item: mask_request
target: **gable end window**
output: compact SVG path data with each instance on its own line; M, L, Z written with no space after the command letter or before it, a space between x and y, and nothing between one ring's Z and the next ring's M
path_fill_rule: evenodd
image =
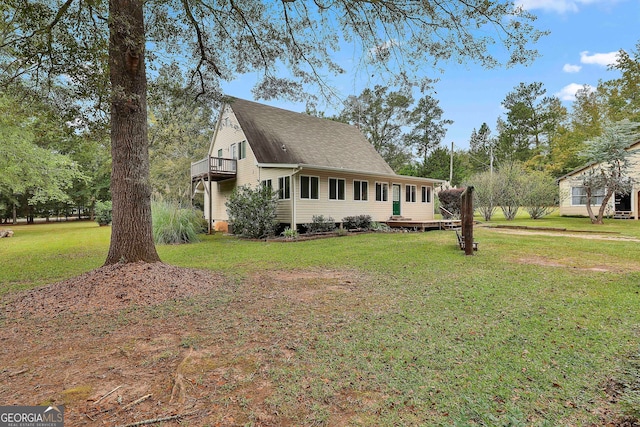
M388 183L383 183L377 182L375 183L376 191L376 201L381 201L385 202L388 201L388 197L389 187Z
M406 202L416 202L417 185L405 185L406 193Z
M311 176L306 176L300 175L300 199L312 199L316 200L319 199L319 178Z
M431 201L431 187L423 186L421 188L421 199L422 203L430 203Z
M246 156L246 141L241 141L243 142L231 144L230 149L230 155L232 159L237 159L235 160L244 159Z
M290 176L286 176L284 177L279 177L278 180L278 198L281 199L290 199Z
M345 200L345 193L346 183L345 179L335 178L329 178L329 200Z
M353 183L353 200L358 201L368 201L368 181L364 181L354 180Z

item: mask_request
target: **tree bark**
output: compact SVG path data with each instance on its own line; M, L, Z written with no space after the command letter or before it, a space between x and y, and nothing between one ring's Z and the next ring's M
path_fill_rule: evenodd
M143 0L109 0L110 20L109 61L111 89L111 144L112 164L111 187L113 214L110 246L105 265L121 262L155 262L160 260L155 247L152 234L151 203L151 194L148 146L146 92L147 86L144 56L145 52L145 34L143 8Z

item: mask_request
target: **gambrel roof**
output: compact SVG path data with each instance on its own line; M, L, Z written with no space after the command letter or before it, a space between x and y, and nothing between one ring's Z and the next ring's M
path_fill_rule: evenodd
M237 98L233 98L228 102L236 117L259 164L285 164L340 169L393 176L394 172L372 145L355 126L291 111Z

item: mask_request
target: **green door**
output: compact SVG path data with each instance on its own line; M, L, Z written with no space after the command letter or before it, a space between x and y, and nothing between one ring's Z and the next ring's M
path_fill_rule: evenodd
M393 184L392 186L393 206L393 215L398 217L401 213L400 206L401 186L397 184Z

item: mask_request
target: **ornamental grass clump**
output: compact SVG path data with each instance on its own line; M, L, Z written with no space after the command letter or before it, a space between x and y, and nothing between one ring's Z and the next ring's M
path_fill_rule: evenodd
M189 243L199 241L199 235L205 231L206 223L200 212L191 208L182 208L177 202L157 201L152 201L152 226L154 241L158 244L172 244Z

